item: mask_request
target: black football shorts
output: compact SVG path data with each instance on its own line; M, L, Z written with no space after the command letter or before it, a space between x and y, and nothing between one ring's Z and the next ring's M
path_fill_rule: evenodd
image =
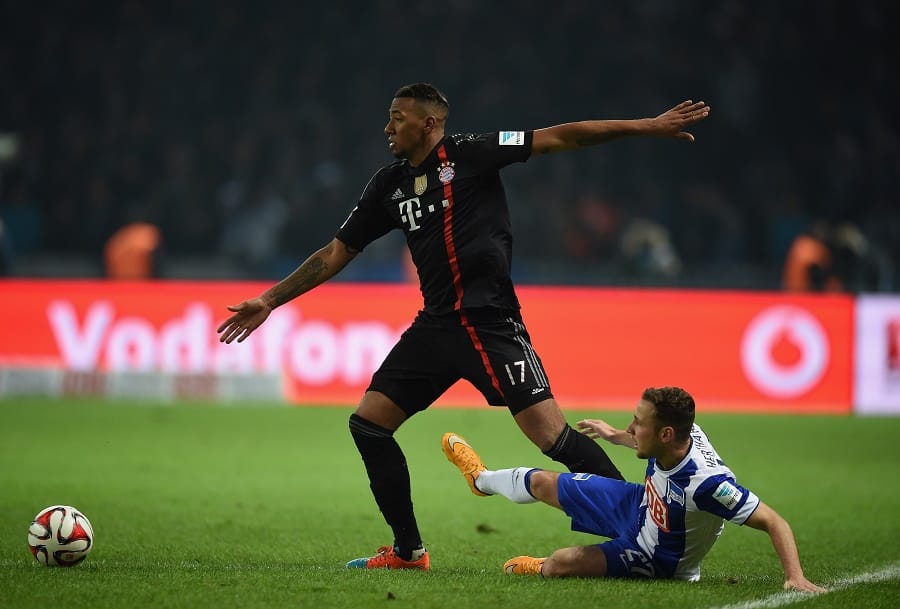
M410 416L427 408L459 379L465 379L480 391L491 406L507 406L513 415L536 403L552 397L550 385L540 359L532 347L529 335L518 312L486 308L441 315L420 312L374 374L368 390L384 393L396 403Z

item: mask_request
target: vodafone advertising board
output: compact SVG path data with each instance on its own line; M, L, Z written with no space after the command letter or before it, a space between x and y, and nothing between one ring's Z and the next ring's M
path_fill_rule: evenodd
M644 386L677 384L691 391L703 411L771 411L821 413L848 413L853 402L854 299L846 296L798 296L774 293L519 287L524 316L555 393L564 408L631 408ZM0 368L58 368L80 372L153 372L196 375L281 375L285 398L294 403L356 404L371 375L422 304L416 286L330 283L276 310L267 322L243 344L219 344L214 328L229 315L224 307L265 290L270 284L238 282L137 282L8 280L0 282L0 315L16 322L5 328L0 346ZM440 405L481 406L484 399L465 383L459 383L438 401Z

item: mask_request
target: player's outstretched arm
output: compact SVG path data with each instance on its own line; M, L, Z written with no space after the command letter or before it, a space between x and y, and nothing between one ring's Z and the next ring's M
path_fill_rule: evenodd
M596 145L619 137L641 135L645 136L672 137L693 142L695 138L686 128L706 118L709 114L711 108L704 102L687 100L654 118L626 120L593 120L568 123L535 130L531 154L536 155Z
M593 439L601 438L613 444L635 448L634 438L626 431L615 428L603 420L597 419L585 419L577 423L578 430Z
M816 585L806 579L803 573L794 536L790 526L784 518L761 501L756 510L747 520L745 524L753 528L767 532L784 569L785 576L784 589L806 592L819 593L828 592L825 588Z
M313 254L288 276L258 297L250 299L236 305L228 305L228 310L234 313L217 328L220 342L230 343L235 340L242 342L267 319L272 310L323 283L338 273L355 257L358 252L336 238Z

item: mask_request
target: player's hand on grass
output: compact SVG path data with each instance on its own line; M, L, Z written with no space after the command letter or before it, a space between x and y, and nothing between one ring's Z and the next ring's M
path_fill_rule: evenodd
M254 298L235 305L228 305L228 310L234 312L232 316L223 322L217 329L220 341L229 344L235 340L242 342L267 319L272 310L261 298Z
M673 137L695 142L694 135L682 129L706 118L710 111L710 107L704 102L695 102L687 100L651 120L651 133L663 137Z
M814 593L828 593L827 589L814 584L803 577L785 580L784 587L785 591L796 591Z
M618 429L601 419L585 419L577 423L578 429L587 436L593 439L601 438L611 443L625 446L634 447L634 440L626 431Z

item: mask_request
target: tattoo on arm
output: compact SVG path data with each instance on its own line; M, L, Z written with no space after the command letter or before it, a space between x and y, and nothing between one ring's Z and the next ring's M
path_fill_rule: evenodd
M293 299L323 283L342 270L350 260L358 254L358 250L336 239L312 255L287 277L271 288L262 296L263 300L273 309ZM342 245L347 256L334 256L336 244Z
M312 289L324 281L330 276L327 272L328 266L322 258L315 256L305 262L286 278L268 290L265 298L273 309Z

